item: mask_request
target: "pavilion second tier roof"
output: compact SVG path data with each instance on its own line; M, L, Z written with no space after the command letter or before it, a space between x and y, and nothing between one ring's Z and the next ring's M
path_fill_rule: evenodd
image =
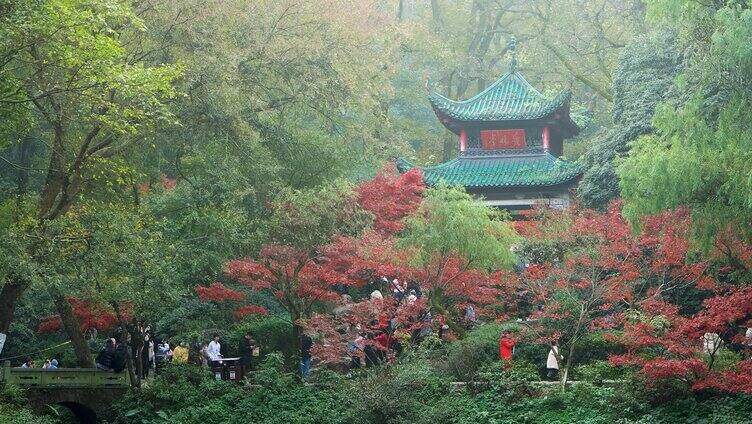
M566 183L575 180L580 177L583 171L580 164L556 158L547 152L535 154L526 154L471 156L463 156L445 163L434 166L418 167L423 173L424 180L429 187L443 182L449 185L457 185L469 188L505 188L548 187ZM404 172L417 166L403 159L397 159L396 164L400 172Z
M564 108L568 117L569 111L569 105L572 95L571 91L563 90L554 99L548 99L539 92L518 72L513 70L502 75L498 80L481 92L466 101L454 101L434 92L429 95L429 100L440 119L445 116L457 121L472 122L526 121L543 119L553 115L557 111ZM577 133L586 125L586 116L569 116L569 120ZM442 122L456 132L446 121L442 118Z

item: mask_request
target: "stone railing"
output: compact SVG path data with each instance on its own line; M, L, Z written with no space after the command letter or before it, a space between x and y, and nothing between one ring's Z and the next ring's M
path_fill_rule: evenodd
M450 390L455 391L467 388L471 388L477 390L483 390L490 387L491 383L487 381L478 381L474 382L450 382ZM566 384L568 386L574 386L585 383L591 384L602 387L613 387L622 385L626 383L626 380L610 380L588 381L569 380ZM545 389L556 389L561 387L561 383L558 381L531 381L527 383L530 387Z
M530 155L543 154L545 151L543 147L539 146L530 147L515 149L497 149L487 150L479 148L470 148L465 151L458 152L458 157L492 157L505 156Z
M0 381L25 387L52 388L118 388L129 387L127 372L116 373L94 369L74 368L43 369L37 368L12 368L9 361L5 361L0 377Z

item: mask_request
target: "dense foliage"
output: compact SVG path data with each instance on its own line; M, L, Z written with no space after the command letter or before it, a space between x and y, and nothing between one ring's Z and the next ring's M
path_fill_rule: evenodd
M686 105L678 109L669 104L661 105L654 118L657 134L642 138L635 146L635 152L624 160L619 170L623 192L630 215L634 217L684 205L690 207L698 224L697 230L708 244L726 231L749 243L750 198L749 121L743 117L749 112L751 97L749 87L752 70L748 45L752 15L747 1L724 2L707 4L691 1L670 1L671 8L657 9L658 17L666 19L680 16L687 19L681 29L679 44L687 51L689 65L681 74L681 89L687 92L689 99Z
M253 387L213 382L208 374L194 370L169 369L148 389L124 399L116 410L120 412L114 423L156 423L176 421L188 423L215 421L231 423L252 422L287 423L436 423L571 422L606 423L690 422L708 420L720 422L744 422L751 412L748 396L687 398L652 407L643 394L628 388L618 389L582 384L565 393L553 391L541 396L541 388L530 382L530 367L520 364L509 370L499 371L498 366L487 369L482 376L491 385L480 392L466 389L451 390L446 377L436 372L436 360L420 355L404 359L386 369L368 373L357 380L348 380L332 375L316 386L301 386L273 366L273 359L266 362Z
M159 339L197 344L218 332L230 354L248 331L261 349L256 371L242 385L214 381L203 367L172 364L144 383L134 374L143 364L128 357L132 388L114 409L113 422L423 423L530 422L742 422L749 419L752 388L752 152L752 4L747 0L430 0L5 0L0 5L0 333L8 336L0 355L18 365L27 354L38 360L56 357L62 366L90 367L105 338L115 337L138 358L145 352L145 322ZM510 68L509 45L516 38L515 66L544 94L572 89L572 112L590 115L590 126L564 150L585 169L571 206L563 210L537 208L517 217L487 206L459 187L425 186L419 169L399 174L392 160L399 155L420 164L443 162L456 155L457 139L441 126L424 95L427 89L457 100L469 98ZM35 417L18 387L1 387L0 422L67 422L63 408ZM314 385L302 385L295 375L303 332L313 337ZM516 342L512 363L499 361L501 335ZM558 382L542 382L552 358L560 372Z
M676 46L676 37L669 32L641 36L633 40L622 52L622 58L614 73L613 87L614 95L614 103L612 109L612 124L595 136L595 142L584 156L584 163L587 169L578 188L579 196L585 206L604 210L612 200L620 197L619 180L616 174L615 158L623 157L630 151L630 143L641 136L654 132L652 119L656 107L659 103L672 100L679 96L678 90L675 86L675 79L683 64L683 59Z

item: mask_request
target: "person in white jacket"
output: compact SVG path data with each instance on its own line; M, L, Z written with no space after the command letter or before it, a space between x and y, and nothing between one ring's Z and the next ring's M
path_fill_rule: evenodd
M212 362L212 366L218 366L221 362L222 356L220 352L221 348L220 341L219 343L220 338L218 334L214 334L213 339L208 345L207 351L208 359Z
M558 349L557 342L553 340L551 349L549 352L546 365L547 371L547 378L550 380L554 380L558 375L559 368L558 357Z

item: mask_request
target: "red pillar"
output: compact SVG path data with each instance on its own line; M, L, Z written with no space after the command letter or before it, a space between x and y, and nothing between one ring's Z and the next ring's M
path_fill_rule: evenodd
M543 138L543 145L544 151L548 152L549 151L550 143L550 130L548 126L547 126L545 127L544 127L542 136Z
M464 152L466 151L467 141L467 134L466 130L462 127L460 134L460 140L459 138L460 144L460 152Z

